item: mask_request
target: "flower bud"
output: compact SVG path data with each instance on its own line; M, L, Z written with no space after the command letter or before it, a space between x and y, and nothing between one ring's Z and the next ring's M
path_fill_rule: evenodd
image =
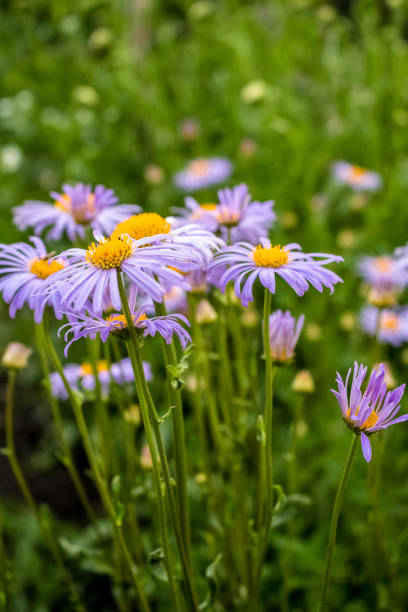
M300 370L296 375L292 383L292 389L299 393L314 393L315 389L315 385L314 380L309 370Z
M164 179L164 173L163 169L159 166L154 164L150 164L145 167L144 172L144 177L147 182L153 184L161 184Z
M142 468L147 470L152 469L153 465L150 451L149 447L146 443L142 448L140 460Z
M136 404L131 404L128 408L123 414L125 421L135 426L139 425L141 421L140 410L139 406Z
M356 322L356 318L355 314L351 311L345 311L341 316L339 321L341 329L345 331L352 331L355 327Z
M188 142L196 141L200 134L200 124L196 119L190 118L184 120L180 125L179 129L181 138Z
M5 351L3 355L2 362L5 367L12 369L24 369L27 365L28 359L32 352L32 350L23 344L19 342L10 342L7 346Z
M206 323L210 323L214 322L217 318L217 314L216 312L208 300L204 299L198 303L196 313L196 317L197 323L201 324Z

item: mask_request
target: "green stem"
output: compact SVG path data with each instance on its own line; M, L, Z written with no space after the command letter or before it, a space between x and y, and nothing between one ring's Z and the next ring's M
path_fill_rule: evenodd
M45 524L40 512L23 474L18 461L15 451L13 429L14 397L16 370L10 369L8 373L8 377L6 393L5 429L6 439L6 452L10 465L24 497L33 514L36 518L47 544L56 564L59 568L69 589L75 608L78 612L85 612L85 606L80 602L79 594L73 581L70 573L66 567L58 544L50 527Z
M335 545L337 528L339 514L343 498L345 487L355 453L359 437L358 435L354 434L351 445L344 467L337 491L332 513L327 551L326 561L320 607L320 612L325 612L329 582L331 565Z
M273 389L274 371L270 347L270 333L269 318L271 307L272 294L265 287L263 318L263 349L265 361L265 400L263 417L264 421L264 440L260 439L259 466L259 471L257 487L257 526L261 536L257 558L254 563L254 568L252 586L251 605L256 606L263 562L266 554L269 538L273 509L273 469L272 446L273 404Z
M125 289L120 271L117 276L123 312L125 316L130 339L127 343L128 350L135 377L136 388L138 393L145 430L154 468L154 459L156 452L152 436L152 426L158 448L165 485L169 500L170 511L185 579L186 594L191 610L198 610L195 597L189 560L185 551L175 500L173 492L167 458L159 429L159 420L145 379L142 360L140 354L140 339L137 334L129 307ZM173 580L172 565L169 560L167 567L169 583ZM158 504L163 502L162 495L158 493ZM163 525L162 532L162 539L167 536ZM168 555L171 550L168 546ZM165 540L163 540L163 548L165 545Z
M63 459L63 462L67 469L73 482L74 486L86 512L93 525L96 526L96 515L87 494L75 465L69 444L65 436L62 418L58 402L52 393L47 353L47 347L44 327L42 321L35 325L35 331L37 347L43 373L47 394L53 417L55 430Z
M171 403L174 407L171 413L173 430L176 471L176 495L178 510L180 514L180 521L185 550L189 559L191 558L190 547L190 525L189 508L187 484L187 464L184 421L181 392L172 385L171 366L176 367L178 362L174 343L168 344L162 339L162 348L167 375L166 378L169 396ZM158 316L163 316L167 315L164 303L155 303L156 312Z
M114 506L109 493L109 488L101 474L98 462L94 452L91 440L89 435L80 400L70 386L67 380L61 363L52 341L47 333L47 344L50 357L56 370L59 374L62 380L74 413L78 428L82 438L88 460L91 467L97 488L103 504L112 524L114 536L116 540L123 557L127 571L137 595L140 605L140 609L144 612L150 612L150 608L140 584L138 576L131 557L125 540L123 536L122 525L117 519Z

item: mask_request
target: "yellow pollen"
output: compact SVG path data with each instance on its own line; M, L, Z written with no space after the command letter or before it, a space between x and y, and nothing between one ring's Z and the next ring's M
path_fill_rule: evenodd
M119 223L114 230L111 237L119 237L120 235L127 234L132 238L136 240L147 237L154 236L158 234L169 234L172 225L163 217L156 213L140 213L142 214L135 215Z
M392 261L389 257L383 256L381 257L377 257L374 262L374 266L378 272L382 272L385 273L390 271L391 265L391 261Z
M88 248L86 254L86 260L93 265L101 269L105 269L120 268L122 262L130 257L132 253L132 240L127 236L123 236L122 238L114 237L108 238L104 238L98 243L92 243Z
M289 252L285 250L285 248L278 245L267 247L263 247L260 243L253 252L253 259L255 264L259 267L270 267L277 268L282 266L289 262Z
M198 159L193 161L188 165L188 172L198 177L205 176L208 172L210 164L209 164L208 160L202 159Z
M349 172L349 176L350 180L359 182L366 173L366 170L362 167L357 165L353 165L352 167L351 165Z
M54 273L64 268L64 264L58 261L54 260L50 261L46 258L42 259L36 259L31 262L30 268L30 272L34 274L40 278L44 280Z
M107 317L106 316L106 321L110 323L119 323L121 327L126 328L127 328L127 324L125 315L117 314L112 314ZM139 316L135 322L135 324L146 319L146 315L144 313Z
M399 321L398 317L395 313L389 312L383 312L381 315L380 321L380 325L381 329L386 330L394 331L398 329L399 325Z
M86 376L94 374L93 373L93 368L91 364L87 362L86 362L81 365L80 372L81 377L82 376ZM97 372L99 373L105 371L107 371L109 367L107 361L105 360L98 360L97 365Z
M348 423L352 426L352 428L358 429L360 431L370 428L374 426L378 420L378 416L377 414L373 409L372 411L364 423L358 426L356 426L354 422L350 419L350 410L349 408L346 415L346 419ZM355 413L356 417L357 416L360 409L360 407L358 407Z

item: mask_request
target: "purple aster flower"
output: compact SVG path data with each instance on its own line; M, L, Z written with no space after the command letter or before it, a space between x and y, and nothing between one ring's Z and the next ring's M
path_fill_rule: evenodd
M50 295L46 294L47 279L61 271L66 269L66 263L64 258L51 259L42 240L36 236L29 239L34 244L16 243L10 245L0 244L0 294L2 291L4 301L10 305L9 313L11 318L15 317L16 311L20 309L26 304L34 313L34 319L36 323L41 322L45 306L49 303L54 309L57 318L61 318L60 312L60 296L57 291Z
M181 216L188 221L197 223L210 231L219 232L224 241L234 243L240 241L258 242L261 237L267 237L269 230L272 226L276 216L273 210L274 203L272 200L264 202L252 201L247 186L243 183L231 189L227 188L218 192L219 203L201 205L192 198L185 198L186 209L176 209Z
M351 367L348 371L345 383L338 372L336 380L338 391L332 390L340 406L344 420L353 432L360 435L363 455L368 463L371 459L372 453L371 446L368 436L378 431L385 429L391 425L408 420L408 414L395 418L400 409L400 402L405 389L405 383L392 391L387 392L387 386L385 380L385 369L382 363L378 369L373 369L364 393L361 390L368 368L355 362L350 394L348 390L348 383L351 372Z
M97 373L102 392L103 397L108 397L111 375L109 369L109 363L105 360L98 360L96 365ZM93 368L91 364L86 362L81 365L80 374L80 383L83 389L87 391L93 391L95 388L95 378Z
M338 161L333 164L332 170L334 178L339 182L347 185L357 191L378 191L382 185L382 180L380 175L375 172L367 170L359 166L351 164L345 161Z
M63 369L66 378L70 386L73 391L79 391L79 383L81 376L81 366L78 364L67 364ZM62 378L58 372L52 372L50 376L51 394L56 398L64 400L68 399L68 395L65 388Z
M276 290L276 274L288 283L300 297L309 289L309 284L316 288L321 293L324 287L330 288L330 292L334 292L334 285L343 280L330 270L324 268L328 263L344 261L342 257L328 254L318 253L307 254L300 251L300 245L291 243L283 247L279 245L271 245L269 240L261 238L260 244L256 246L246 242L242 242L224 248L214 256L214 261L209 268L210 281L224 292L227 284L231 281L235 282L235 292L245 307L253 298L252 287L258 277L262 285L272 293Z
M269 317L270 339L270 349L273 361L281 364L286 363L294 358L294 351L304 323L304 315L302 315L296 320L289 311L282 312L281 310L277 310Z
M151 243L159 243L164 244L175 250L174 257L174 265L176 265L176 259L179 248L184 257L185 251L190 252L190 259L193 254L196 263L195 266L190 266L189 269L206 268L210 262L213 256L213 251L218 249L223 245L223 241L217 237L210 231L196 224L190 224L178 227L172 218L165 218L156 213L143 213L133 216L118 224L112 233L112 237L118 237L126 235L135 240L139 240L143 238L150 238Z
M136 290L158 302L162 302L165 286L178 285L189 289L181 274L173 268L176 264L179 269L190 269L196 267L196 254L187 248L172 248L168 245L159 244L151 245L151 238L133 240L127 235L120 237L102 238L96 243L92 243L87 250L76 248L70 249L63 254L70 266L56 273L48 287L49 292L59 291L65 310L71 307L79 313L90 299L92 303L92 309L97 315L101 314L106 303L111 303L115 310L121 310L121 304L118 286L117 271L121 271Z
M381 256L373 257L363 256L358 263L358 271L366 283L377 286L404 287L408 281L408 273L403 260L392 256Z
M141 210L139 206L129 204L117 205L118 199L112 189L108 189L101 185L97 185L93 191L91 186L80 183L73 186L67 184L63 184L63 193L51 192L50 194L54 201L54 204L38 201L28 201L13 209L15 223L19 229L24 230L30 227L34 228L34 233L40 235L46 227L53 226L46 237L50 240L59 240L65 231L71 241L85 236L85 227L89 227L93 230L103 234L109 234L118 223L125 218Z
M112 313L105 317L98 316L94 313L86 313L77 314L73 312L67 312L69 322L60 328L59 333L65 330L64 339L67 344L64 352L66 357L69 348L71 344L81 338L86 337L93 339L98 335L104 343L111 333L121 337L127 337L128 333L126 320L124 315L120 313ZM167 344L171 343L174 334L178 337L183 349L191 339L189 334L182 324L189 325L188 321L183 315L177 314L172 314L164 316L151 317L147 317L143 307L133 311L132 315L135 327L140 333L141 337L153 336L157 333L162 336ZM68 339L72 333L72 339Z
M113 380L119 385L121 385L134 382L134 376L133 369L131 363L130 358L126 357L117 362L112 364L110 370ZM149 383L153 378L152 370L150 364L147 362L143 362L143 367L145 378Z
M193 191L225 181L230 175L232 171L232 165L230 161L224 158L216 157L211 158L201 158L190 161L185 169L175 174L173 179L176 186L186 191Z
M365 332L372 336L378 336L378 340L383 343L391 344L394 346L399 346L408 340L408 307L397 308L393 309L379 309L374 306L367 306L360 312L360 319L361 325Z

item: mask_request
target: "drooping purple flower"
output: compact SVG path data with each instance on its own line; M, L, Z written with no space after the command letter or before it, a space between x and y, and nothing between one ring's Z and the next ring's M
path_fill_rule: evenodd
M351 164L345 161L338 161L333 164L332 169L334 178L339 182L347 185L357 191L378 191L382 185L382 180L379 174L356 165Z
M81 365L71 363L64 366L63 371L68 383L72 390L78 392L79 390L79 383L81 376ZM56 398L65 400L68 399L68 395L61 377L58 372L51 372L50 377L51 393Z
M131 204L117 205L118 199L112 189L108 189L101 185L97 185L93 191L92 186L79 183L75 185L63 184L63 194L52 191L50 194L54 201L53 204L40 201L26 201L22 205L13 208L14 222L19 229L23 230L32 227L36 235L40 235L46 227L52 227L47 235L47 240L59 240L65 232L71 241L85 236L85 228L89 227L93 230L105 235L110 234L115 226L123 219L142 210L139 206Z
M297 244L289 244L283 247L279 245L271 245L269 240L261 238L259 246L244 242L228 246L215 254L213 263L209 266L209 276L210 282L224 291L229 281L234 281L235 292L245 307L253 298L252 288L258 278L262 285L272 293L276 291L276 274L288 283L300 297L313 285L320 293L325 286L334 292L334 285L343 281L338 275L324 267L328 263L344 261L342 257L323 253L313 253L307 254L300 251L301 247Z
M276 310L269 318L270 346L271 355L274 362L281 364L286 363L294 358L294 351L304 323L304 315L302 315L296 320L289 311L282 312L281 310Z
M232 164L228 159L216 157L210 158L200 158L190 161L185 169L175 174L173 179L176 186L186 191L193 191L216 184L223 182L229 177L232 171Z
M368 435L384 429L391 425L408 420L408 414L397 417L400 407L400 402L405 389L405 383L392 391L387 391L387 386L385 380L385 367L381 363L378 369L373 369L366 388L363 393L361 388L367 372L367 368L355 362L350 392L347 387L352 368L348 370L345 383L338 372L336 379L338 390L332 390L340 406L344 421L352 431L360 436L363 455L367 462L371 461L372 451Z
M67 342L65 349L65 356L71 344L81 338L86 337L93 339L99 336L104 343L111 333L123 337L128 337L128 330L126 320L124 315L120 313L112 313L105 317L98 316L94 312L77 314L73 312L68 312L69 323L65 324L60 328L59 333L64 330L64 341ZM189 334L183 325L190 326L188 321L182 314L172 314L164 316L151 317L147 317L145 313L144 307L134 310L132 315L135 327L143 337L149 336L161 335L168 344L173 340L173 334L177 336L183 349L191 339Z
M70 266L56 273L48 287L49 292L59 291L63 306L67 309L71 308L77 312L81 311L90 299L92 304L92 309L97 315L101 314L106 303L111 303L115 310L120 310L121 304L118 286L117 271L120 270L135 290L157 302L162 302L166 286L177 285L189 289L180 272L175 270L174 266L181 270L190 270L197 266L196 253L187 248L172 248L168 245L160 244L150 245L151 238L133 240L126 235L119 237L103 238L86 249L73 248L63 253Z
M402 307L390 309L387 308L381 309L371 305L363 308L360 314L360 322L362 327L366 333L372 336L378 336L378 340L383 343L387 343L397 347L408 341L408 307Z
M37 237L30 237L31 244L21 242L8 245L0 243L0 291L3 295L3 300L10 305L9 312L11 318L15 317L16 311L21 309L26 304L34 313L34 319L37 324L42 320L44 309L47 304L53 307L57 318L61 318L60 311L60 294L56 291L51 295L47 295L46 290L48 279L67 267L64 256L52 259L48 253L42 240Z
M243 183L231 189L228 188L218 191L219 203L201 205L191 197L185 199L186 209L176 209L183 219L189 222L195 222L209 230L220 234L224 241L234 243L239 241L258 242L261 237L266 237L275 220L276 216L273 210L274 202L270 200L264 202L252 201L247 186Z
M110 372L114 381L119 385L123 385L129 383L134 383L134 375L132 365L129 357L126 357L115 363L113 363L110 369ZM147 382L150 382L153 378L152 370L150 364L147 362L143 362L143 368L145 377Z

